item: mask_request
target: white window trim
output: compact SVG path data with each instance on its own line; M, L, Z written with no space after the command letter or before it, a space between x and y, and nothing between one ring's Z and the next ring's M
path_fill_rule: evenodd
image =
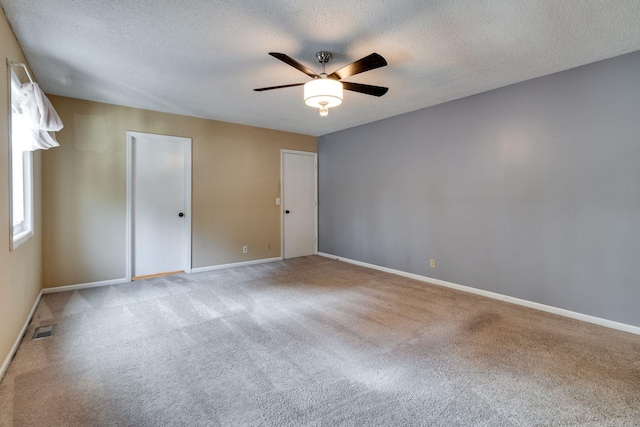
M24 209L25 217L24 221L14 227L13 224L13 196L11 196L11 216L10 221L12 233L11 251L15 250L30 239L34 235L33 204L33 152L25 152L23 162L23 171L24 175L23 179L24 191ZM11 192L14 186L11 184Z
M8 134L9 148L9 212L10 250L13 251L29 240L34 234L34 221L33 184L33 152L28 152L23 153L23 176L24 198L24 221L14 227L13 222L13 168L12 163L13 156L12 125L11 92L11 77L16 75L7 63L9 82L9 92L9 106Z

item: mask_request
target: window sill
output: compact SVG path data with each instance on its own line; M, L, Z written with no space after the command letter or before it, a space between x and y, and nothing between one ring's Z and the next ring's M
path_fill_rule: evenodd
M13 251L15 250L30 239L33 235L33 231L29 230L25 231L22 231L13 235L12 246L11 250Z

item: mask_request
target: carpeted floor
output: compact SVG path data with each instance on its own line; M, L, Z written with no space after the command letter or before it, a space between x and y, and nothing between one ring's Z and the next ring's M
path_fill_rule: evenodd
M0 388L0 426L80 426L103 425L142 426L183 425L314 425L535 426L539 425L640 426L640 337L319 257L308 257L273 263L203 273L152 279L128 284L45 295ZM56 336L36 341L30 340L36 326L57 323Z

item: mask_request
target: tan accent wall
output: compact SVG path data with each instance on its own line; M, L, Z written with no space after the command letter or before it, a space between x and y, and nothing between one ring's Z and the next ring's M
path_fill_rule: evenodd
M34 170L35 236L14 251L10 252L9 187L9 98L6 59L27 63L2 9L0 7L0 57L2 61L0 65L0 365L4 362L17 338L40 291L42 282L41 251L42 237L40 215L40 153L34 154ZM16 67L19 78L26 82L26 74Z
M44 239L44 287L51 287L125 278L126 180L126 131L134 131L192 138L192 183L192 266L196 268L280 256L280 207L275 205L275 199L280 196L280 150L284 148L317 152L317 138L309 136L197 118L54 96L49 97L66 126L57 136L62 147L43 154L42 166L43 176ZM249 246L249 254L242 254L242 245Z

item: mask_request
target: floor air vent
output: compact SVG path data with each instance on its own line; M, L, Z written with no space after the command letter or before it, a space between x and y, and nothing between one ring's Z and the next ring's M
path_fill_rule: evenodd
M56 326L55 324L53 325L41 326L37 328L36 329L33 337L32 340L35 340L53 336Z

